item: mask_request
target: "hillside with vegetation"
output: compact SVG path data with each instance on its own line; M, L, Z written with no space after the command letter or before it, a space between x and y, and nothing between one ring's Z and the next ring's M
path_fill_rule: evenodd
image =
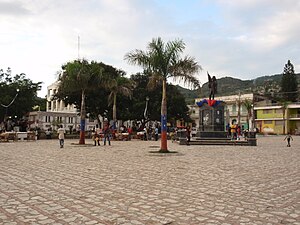
M234 95L239 93L244 94L248 93L252 93L252 92L264 95L265 94L276 93L280 92L280 85L282 74L274 74L276 75L271 75L259 77L255 79L249 80L243 80L235 78L229 77L224 77L217 80L218 87L216 96ZM179 90L185 97L187 104L192 104L195 98L206 98L209 94L208 81L202 85L201 90L193 90L187 89L177 85L177 87ZM297 76L298 84L300 84L300 72L295 75Z

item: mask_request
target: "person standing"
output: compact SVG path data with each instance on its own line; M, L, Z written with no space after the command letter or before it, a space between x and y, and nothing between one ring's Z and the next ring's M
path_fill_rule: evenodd
M64 146L64 140L65 136L64 138L65 130L61 124L60 127L57 131L58 132L58 136L59 140L60 148L63 148Z
M108 123L104 128L104 132L103 130L104 134L104 145L106 145L106 140L107 140L109 145L111 145L110 140L110 128Z
M191 131L189 126L187 126L186 130L187 144L188 145L190 145L190 141Z
M132 133L132 129L130 125L127 130L128 134L128 140L131 140Z
M234 121L233 121L230 128L231 130L231 140L236 140L237 136L237 126Z
M96 146L98 144L99 147L100 145L100 135L96 132L98 131L93 130L92 134L92 138L94 142L94 146Z
M155 128L155 141L158 141L158 137L159 131L157 125Z
M290 142L291 138L293 141L293 139L289 132L288 132L285 138L283 139L286 140L287 140L287 147L291 147Z
M144 132L144 141L147 141L148 139L147 134L148 136L148 130L146 126L145 126L143 130Z

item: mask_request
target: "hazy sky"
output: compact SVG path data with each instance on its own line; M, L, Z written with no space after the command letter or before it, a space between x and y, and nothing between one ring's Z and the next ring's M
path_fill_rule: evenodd
M149 0L0 0L0 68L5 69L11 67L13 75L23 73L35 82L43 81L43 88L39 95L43 98L46 94L46 87L56 80L56 73L60 70L61 65L78 57L78 35L80 39L80 45L79 56L91 60L101 61L127 72L128 76L133 73L143 71L139 67L128 65L124 58L125 54L135 49L145 50L148 43L155 37L162 37L164 41L182 39L186 44L184 55L194 56L204 70L198 76L202 83L207 81L206 71L218 78L226 76L230 76L242 79L252 79L259 76L282 73L284 65L289 58L294 65L296 72L300 72L300 0Z

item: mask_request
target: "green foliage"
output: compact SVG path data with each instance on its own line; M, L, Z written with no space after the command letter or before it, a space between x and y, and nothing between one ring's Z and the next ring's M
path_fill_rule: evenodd
M73 93L84 92L84 93L88 92L92 89L98 88L101 83L101 78L103 68L95 61L89 62L86 60L74 60L76 61L69 62L62 66L63 73L59 78L59 91L69 93Z
M130 119L136 119L140 121L144 118L144 113L146 101L146 97L149 97L148 108L148 115L150 120L155 121L160 121L160 116L161 114L160 109L161 107L162 89L161 85L158 85L154 88L149 89L148 85L150 77L148 75L137 73L139 74L132 75L131 78L137 85L133 91L133 96L131 102L128 101L127 108L130 113ZM187 121L191 119L188 114L188 108L186 104L184 97L175 85L167 84L167 100L168 121L171 122L177 119L183 118Z
M200 97L198 96L200 96L202 92L200 91L203 91L199 88L195 90L191 90L186 88L184 88L178 85L176 85L176 87L180 93L184 96L185 100L186 103L190 105L194 104L195 103L195 99Z
M166 43L159 37L157 38L153 38L151 42L147 45L147 51L137 50L131 52L126 54L125 59L131 64L141 66L145 72L151 74L150 83L152 80L157 83L158 81L167 80L168 78L172 78L176 81L181 81L185 84L189 84L197 88L200 86L199 80L194 76L201 68L198 64L193 57L188 56L180 57L181 54L185 48L185 44L182 40L178 40L170 41Z
M89 62L83 59L84 60L77 60L69 62L62 66L63 71L59 79L59 88L58 92L60 92L56 97L60 98L67 97L70 95L76 95L80 94L81 98L76 100L80 103L80 137L79 144L85 144L85 135L84 133L85 129L86 107L86 95L92 90L94 90L100 87L102 83L102 72L103 68L95 61Z
M298 84L296 76L294 71L294 67L292 63L291 63L289 59L286 65L285 63L285 65L282 78L281 81L281 91L283 94L283 99L286 101L290 101L294 102L297 101L298 95Z
M113 105L113 120L116 121L117 121L117 96L120 95L131 98L133 87L134 89L134 82L125 77L121 74L118 77L110 79L109 83L108 81L106 87L110 92L110 96L109 94L108 101L109 105Z
M37 95L37 91L41 90L41 86L42 82L34 83L32 80L28 79L24 73L19 74L12 76L10 67L5 73L2 68L0 71L0 90L1 96L0 105L1 103L0 112L0 122L4 119L5 115L10 116L14 118L21 118L27 114L28 112L32 111L32 107L40 103L40 101ZM10 107L3 107L8 105ZM18 88L19 92L16 92ZM15 95L17 97L14 99ZM10 105L11 101L13 103Z

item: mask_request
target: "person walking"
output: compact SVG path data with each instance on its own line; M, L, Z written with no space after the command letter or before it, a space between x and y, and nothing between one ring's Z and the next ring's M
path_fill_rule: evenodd
M108 124L104 127L104 132L103 130L104 134L104 145L106 145L106 141L108 141L108 144L111 145L110 138L110 128Z
M59 144L60 144L60 148L63 148L64 146L64 140L65 136L64 138L65 130L61 124L58 130L57 129L58 134Z
M294 140L293 139L289 132L288 132L285 138L284 137L284 141L287 140L287 147L291 147L290 142L290 140Z

